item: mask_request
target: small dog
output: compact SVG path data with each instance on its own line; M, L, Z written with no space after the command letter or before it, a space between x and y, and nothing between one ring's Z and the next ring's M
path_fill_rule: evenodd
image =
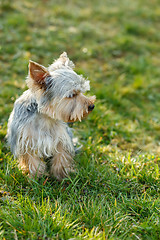
M55 176L59 180L60 180L67 176L73 169L73 158L75 154L75 150L72 139L72 133L67 123L78 121L87 116L94 108L95 96L87 97L83 95L84 92L90 90L89 81L85 80L82 76L73 71L74 65L72 61L70 61L65 51L60 57L49 66L48 69L32 61L29 62L29 73L26 81L29 89L22 94L16 101L8 122L8 130L7 134L8 142L14 155L19 161L19 166L26 172L33 176L37 175L38 177L48 172L51 176Z

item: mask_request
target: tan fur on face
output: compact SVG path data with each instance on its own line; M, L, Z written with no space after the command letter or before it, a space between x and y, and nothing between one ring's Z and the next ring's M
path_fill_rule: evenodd
M70 116L69 117L68 122L74 122L79 120L80 121L90 113L90 111L88 111L88 107L94 103L96 99L96 97L95 96L89 97L84 96L81 92L80 94L78 94L75 98L75 108L70 112Z
M84 96L81 92L74 97L72 98L65 98L61 100L58 103L57 100L54 104L54 101L48 106L42 109L41 112L42 112L48 115L53 118L61 120L65 122L72 122L79 121L88 115L91 111L88 111L88 107L94 103L96 99L96 97L94 96L88 97Z

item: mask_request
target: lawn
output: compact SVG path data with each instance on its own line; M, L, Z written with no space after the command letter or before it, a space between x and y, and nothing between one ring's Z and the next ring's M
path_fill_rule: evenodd
M30 239L40 240L55 239L63 240L70 239L135 239L156 240L160 239L160 81L160 0L136 0L91 0L82 1L78 0L43 0L39 1L23 0L1 0L0 5L0 159L0 239ZM76 65L76 71L89 79L91 83L91 94L95 94L97 98L95 110L88 117L80 123L76 122L73 126L83 148L80 154L75 157L76 173L60 182L55 179L30 179L19 170L6 142L7 121L15 100L27 89L25 81L28 71L29 58L47 67L65 50Z

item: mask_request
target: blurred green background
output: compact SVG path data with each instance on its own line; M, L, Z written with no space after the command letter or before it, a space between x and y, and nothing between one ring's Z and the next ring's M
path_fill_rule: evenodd
M87 235L97 239L117 239L117 237L125 239L158 239L160 231L158 224L159 219L157 210L160 203L159 197L160 135L160 0L154 0L89 0L83 1L77 0L22 0L1 0L0 5L0 141L0 158L2 187L1 194L4 199L3 226L7 230L3 232L3 238L9 236L13 229L15 233L22 237L28 236L32 239L44 239L42 233L32 234L22 226L18 232L13 210L13 222L7 225L7 212L11 211L6 200L8 195L19 201L17 191L20 183L23 197L28 195L33 199L33 192L27 189L34 189L36 197L36 205L43 198L33 182L29 184L26 179L20 172L12 160L12 156L7 147L5 138L7 127L7 122L15 100L27 89L25 81L28 71L29 58L47 67L56 58L65 50L76 66L75 70L86 77L91 81L91 93L97 95L96 107L86 120L81 123L74 123L74 129L85 149L76 160L80 170L77 177L81 183L74 182L72 196L77 195L85 209L81 208L79 203L72 203L77 210L72 212L71 222L77 219L81 227L79 232L88 231ZM37 186L53 199L63 199L67 202L65 206L60 204L63 208L72 202L67 197L71 189L67 183L55 183L53 194L49 191L51 182L45 187L42 182ZM99 209L109 200L108 212L97 216L96 221L94 207L99 203ZM57 230L60 237L56 239L70 239L63 234L63 230ZM88 196L93 202L87 205L84 204L84 195L88 200ZM98 195L103 195L103 201L93 201ZM122 215L119 219L119 226L116 220L117 213L121 211ZM75 192L83 186L88 189L84 192ZM89 209L94 209L87 221ZM72 236L73 230L68 230L68 236ZM123 212L124 208L126 213L129 218L124 217ZM110 221L108 226L105 220L109 217ZM99 230L91 232L97 225ZM144 200L144 192L149 197ZM129 214L126 209L129 204L130 208ZM67 195L62 189L68 189ZM92 183L92 189L90 194L90 183ZM135 197L139 202L135 205ZM50 232L45 236L51 237ZM96 236L100 231L101 237ZM151 203L157 204L155 208ZM122 192L123 199L119 196ZM107 184L107 188L102 184ZM73 235L78 239L78 235Z
M0 40L1 66L0 70L1 78L0 102L1 118L1 127L3 127L13 106L15 100L26 88L24 80L28 71L28 61L31 59L47 66L65 50L71 59L76 63L76 71L83 74L91 80L92 93L97 95L97 106L91 118L94 131L89 134L96 142L99 140L98 146L103 148L103 143L105 146L105 151L107 151L106 146L117 147L123 150L139 151L143 150L149 152L160 152L159 142L160 138L158 133L160 129L159 123L160 93L159 95L160 87L159 81L160 73L160 26L159 22L160 18L159 0L151 1L134 1L125 0L117 1L95 1L44 1L16 1L12 2L4 0L1 3Z

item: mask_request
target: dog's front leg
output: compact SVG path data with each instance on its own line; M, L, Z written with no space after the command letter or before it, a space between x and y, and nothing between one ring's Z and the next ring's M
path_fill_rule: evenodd
M42 160L35 155L33 155L31 154L27 153L23 155L19 158L19 166L22 170L24 172L28 172L30 176L35 176L39 177L45 173L46 169L46 165L45 163L41 161Z
M61 180L67 176L68 176L69 172L73 172L73 161L72 154L67 151L63 146L61 142L59 142L57 146L56 152L53 157L50 161L50 172L51 176L53 175L59 180Z

